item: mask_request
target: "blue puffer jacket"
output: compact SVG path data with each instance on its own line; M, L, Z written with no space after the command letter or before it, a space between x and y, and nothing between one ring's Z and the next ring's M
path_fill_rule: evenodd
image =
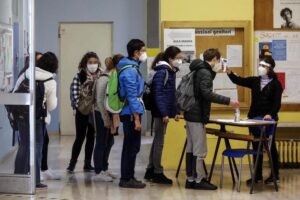
M153 78L152 85L152 91L154 99L154 104L153 108L151 112L153 117L163 117L167 116L173 119L178 112L176 106L175 92L176 90L176 72L170 66L167 62L162 61L157 64L157 65L154 70L156 71L156 72ZM168 79L166 85L164 85L164 83L166 75L166 70L168 70Z
M144 106L143 106L141 98L143 93L144 87L144 82L142 77L140 73L134 67L130 67L121 72L119 76L120 91L119 92L120 96L125 99L126 103L120 114L121 116L124 115L131 115L135 113L142 114L144 113ZM123 67L127 65L133 65L139 68L139 63L136 61L128 58L125 58L121 59L117 66L117 70L119 70Z

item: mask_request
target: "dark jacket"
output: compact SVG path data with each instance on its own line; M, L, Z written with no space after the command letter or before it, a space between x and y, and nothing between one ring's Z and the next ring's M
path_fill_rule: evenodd
M277 78L272 78L274 79L270 82L261 90L261 77L250 77L244 78L237 76L233 73L232 73L228 75L232 82L238 85L246 87L251 89L251 104L250 109L248 113L248 118L263 117L268 114L272 116L273 119L277 121L278 119L278 113L279 111L281 106L282 88L281 84Z
M184 117L186 121L192 122L196 122L207 123L210 117L211 103L216 103L220 104L229 105L230 101L230 98L223 96L217 94L213 92L213 79L215 78L216 74L208 63L199 59L196 59L191 63L190 68L191 71L197 70L195 74L194 81L194 92L196 99L197 103L194 105L190 111L184 113Z
M154 105L152 110L151 110L153 118L154 117L163 117L167 116L171 118L174 118L177 113L176 104L175 94L176 88L176 72L165 62L160 62L154 69L156 72L153 78L152 83L152 92L154 100ZM166 76L166 72L168 77L166 84L164 86Z

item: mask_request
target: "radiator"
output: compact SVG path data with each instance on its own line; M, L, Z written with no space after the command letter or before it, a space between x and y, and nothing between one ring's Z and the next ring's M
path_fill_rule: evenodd
M277 147L279 156L279 164L280 168L300 168L300 157L299 159L300 151L300 139L280 139L276 140L276 142Z

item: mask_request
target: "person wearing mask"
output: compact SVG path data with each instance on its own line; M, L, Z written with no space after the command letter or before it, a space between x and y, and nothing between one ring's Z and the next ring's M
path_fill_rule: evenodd
M251 105L248 114L248 118L251 119L259 117L265 119L279 121L278 115L281 105L282 92L283 92L281 84L278 79L276 73L274 72L275 62L271 56L266 56L260 61L258 71L258 76L250 77L243 78L238 76L232 72L228 67L227 69L227 73L232 82L238 85L251 89ZM279 182L279 169L278 154L275 142L276 130L275 126L275 132L273 135L271 147L271 154L274 166L275 176L277 182ZM263 180L262 171L263 155L260 155L258 165L255 182L259 182ZM274 183L271 175L265 180L265 184ZM252 145L254 150L258 151L258 143L253 141ZM247 184L251 184L252 179L247 180ZM254 162L256 159L256 154L253 157Z
M84 55L79 64L78 68L79 72L75 76L71 84L70 91L71 104L74 111L75 116L76 136L72 149L72 154L69 165L67 169L68 173L73 173L75 168L76 163L81 150L81 148L86 136L84 168L83 166L84 171L94 171L94 167L92 167L91 162L94 146L94 136L95 132L92 124L89 120L89 115L92 116L92 112L86 115L81 113L78 109L80 98L81 92L83 92L82 88L85 82L89 81L93 83L97 80L101 72L101 64L99 58L97 54L93 52L89 52ZM89 90L92 90L93 87L90 87Z
M121 179L119 185L120 187L129 188L145 188L146 185L134 177L135 171L136 156L140 150L141 142L141 118L144 113L144 108L142 98L144 87L144 82L141 74L139 70L141 63L146 61L147 59L145 44L144 42L138 39L133 39L128 42L127 47L128 57L122 58L118 64L117 69L119 72L119 96L124 100L125 104L120 114L120 118L123 123L124 139L121 160Z
M53 78L58 68L58 60L55 54L51 52L47 52L37 61L35 69L35 75L36 81L40 81L44 86L44 95L43 104L46 104L46 116L41 116L36 119L36 159L36 188L45 188L48 186L41 183L40 176L42 153L43 144L45 135L46 125L50 123L51 117L49 112L53 110L57 107L57 95L56 97L57 84ZM20 143L15 163L15 174L25 174L29 173L29 119L28 115L19 117L23 117L18 120L18 126L20 138ZM20 82L20 85L24 83L21 81L29 78L29 70L26 70L23 75L20 76L18 82ZM15 91L19 88L16 86ZM37 110L40 108L36 108Z
M176 73L182 63L182 54L179 48L174 46L170 46L163 52L157 55L152 65L152 68L155 72L152 82L151 89L154 100L154 104L151 113L154 118L154 130L155 134L150 153L149 162L144 179L152 181L155 183L166 184L173 184L172 180L166 177L163 172L163 167L161 163L161 160L164 142L164 138L169 120L173 118L177 121L179 120L179 116L176 114L179 114L176 104L175 94L176 90Z
M109 78L111 71L115 69L119 61L123 57L121 54L117 54L112 57L109 57L105 59L106 70L100 76L97 81L96 90L96 103L95 118L97 130L96 137L96 143L94 151L94 155L95 175L94 180L98 180L106 182L112 182L117 176L108 170L109 163L108 162L110 152L112 147L114 143L114 126L113 115L106 110L105 103L107 92L107 86Z
M205 125L209 120L211 107L211 103L215 103L227 105L236 108L239 106L239 102L213 92L213 79L215 78L216 74L222 67L220 61L221 55L218 49L211 48L206 50L203 55L204 61L197 59L192 62L190 66L190 71L195 71L194 82L194 91L196 103L190 110L184 113L184 118L186 121L187 143L186 154L186 171L187 175L186 186L187 189L206 190L216 190L218 187L208 182L205 177L204 166L204 160L207 154L207 140L206 136ZM196 177L194 172L194 171L196 172Z

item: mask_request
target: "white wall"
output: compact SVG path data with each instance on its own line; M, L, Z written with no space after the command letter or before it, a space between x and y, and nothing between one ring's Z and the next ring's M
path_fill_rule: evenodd
M102 22L113 22L113 53L122 53L126 55L126 45L129 40L133 38L138 38L145 41L146 37L146 0L36 0L36 11L35 15L36 23L36 50L44 52L47 51L52 51L59 56L59 51L58 28L60 22L95 22L93 21ZM49 128L49 131L57 132L59 129L59 112L57 108L52 114L52 122Z

